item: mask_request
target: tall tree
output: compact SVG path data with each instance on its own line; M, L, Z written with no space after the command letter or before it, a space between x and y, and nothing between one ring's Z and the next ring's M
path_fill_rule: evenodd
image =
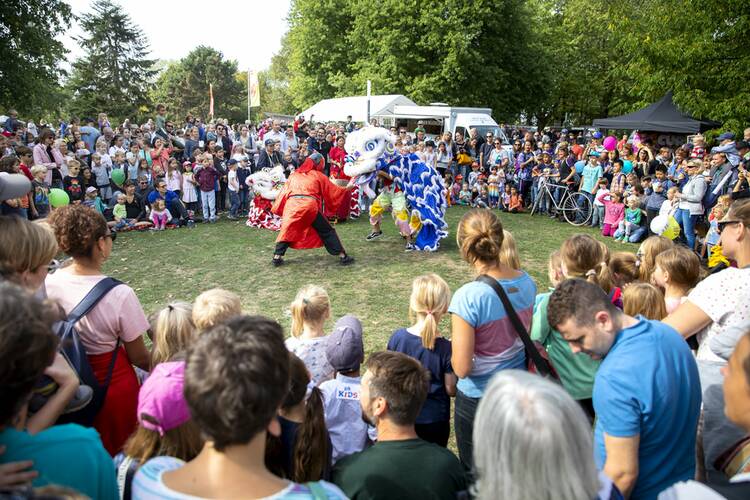
M208 117L209 105L209 86L213 85L214 113L216 117L228 118L232 120L245 120L247 109L246 72L238 73L237 61L225 60L222 53L210 47L199 46L178 62L170 64L159 76L152 94L153 101L167 105L171 116L184 116L189 113L204 117Z
M123 11L122 7L110 0L95 0L91 7L92 11L82 16L80 23L86 35L77 39L86 54L73 63L71 77L66 85L74 93L69 107L74 114L90 116L98 112L105 111L119 119L134 116L140 108L149 104L148 91L155 73L153 66L155 61L147 57L149 53L149 43L142 32Z
M55 107L59 91L59 79L62 73L59 66L65 55L66 51L62 43L54 38L69 27L70 7L63 0L18 0L11 2L0 2L0 105L4 111L11 106L23 114L32 113L36 115Z

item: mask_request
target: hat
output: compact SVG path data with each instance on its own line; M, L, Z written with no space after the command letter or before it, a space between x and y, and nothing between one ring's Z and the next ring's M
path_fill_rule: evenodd
M238 163L238 160L233 158L227 162L228 167L229 166L234 165Z
M544 149L541 153L541 155L547 155L551 157L552 155L553 157L553 153L549 151L545 150Z
M18 198L28 193L31 189L31 183L25 175L21 174L12 174L5 172L0 172L0 201Z
M97 188L93 186L89 186L86 190L85 192L88 194L89 193L96 192L97 190Z
M264 144L265 146L274 145L275 143L274 139L269 139L271 138L264 140Z
M140 425L147 429L155 431L162 436L168 431L178 427L189 421L191 417L186 401L183 394L185 365L184 361L160 363L155 367L140 389L138 397L137 416Z
M732 140L735 138L735 134L731 132L726 132L718 136L718 140L722 140L720 141L727 140Z
M604 136L603 135L602 133L597 131L591 136L595 139L600 139Z
M191 162L189 161L185 161L181 164L184 166L192 165L191 164Z
M588 154L588 156L600 157L600 153L594 149L591 149Z
M361 323L355 316L347 315L338 320L335 325L334 330L328 337L325 350L328 361L335 370L339 372L350 372L358 369L364 360L364 350L362 338L362 328Z
M464 177L460 174L456 175L455 179L458 180L462 180L463 178Z

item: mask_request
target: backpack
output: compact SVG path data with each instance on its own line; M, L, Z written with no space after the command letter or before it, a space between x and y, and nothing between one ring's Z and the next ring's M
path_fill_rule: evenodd
M55 333L60 338L60 350L70 365L77 373L82 384L90 386L94 393L91 401L80 410L62 415L58 418L58 423L75 423L89 427L93 426L94 419L102 408L111 379L121 340L118 338L108 370L107 376L103 385L98 382L90 363L76 327L77 322L91 311L106 294L122 282L113 278L107 277L96 284L87 294L71 311L66 318L54 324L53 328Z

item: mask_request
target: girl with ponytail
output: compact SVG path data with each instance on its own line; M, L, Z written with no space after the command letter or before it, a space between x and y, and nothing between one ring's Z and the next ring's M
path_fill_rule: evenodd
M415 430L420 439L447 447L450 430L450 397L455 396L457 380L451 366L451 342L440 335L439 330L440 321L447 312L451 297L450 288L442 278L435 274L428 274L417 278L413 281L409 307L409 316L412 326L400 329L393 333L387 345L388 350L400 352L416 359L430 372L431 381L428 396L416 421Z
M300 289L290 306L291 320L291 332L292 336L286 339L286 348L302 360L309 370L316 385L333 378L336 372L327 359L325 351L327 340L324 330L325 322L331 317L331 309L329 296L323 288L315 285L308 285Z
M278 413L278 419L281 429L279 438L268 434L266 452L266 466L275 474L298 483L330 479L332 446L325 422L322 394L312 381L305 363L293 353L289 353L290 383L289 389Z

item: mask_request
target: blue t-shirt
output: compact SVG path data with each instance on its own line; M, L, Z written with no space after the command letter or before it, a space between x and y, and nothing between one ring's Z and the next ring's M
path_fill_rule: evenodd
M168 210L172 202L179 199L178 195L174 191L168 190L166 191L165 196L161 196L158 190L154 190L149 193L147 199L149 204L152 205L157 199L161 199L165 201L165 206Z
M659 321L650 321L638 316L638 323L617 333L613 345L601 364L595 378L592 402L597 415L595 430L595 457L598 468L602 469L606 461L604 434L615 437L627 437L640 436L638 456L639 466L638 478L632 493L633 498L656 499L659 493L677 482L692 479L694 475L696 430L701 403L701 393L697 365L687 343L674 329Z
M603 171L601 165L593 166L588 162L584 167L582 173L582 179L581 190L592 194L594 190L598 181L603 175Z
M0 456L0 463L5 463L24 460L33 460L33 468L39 475L32 483L35 488L47 485L62 485L73 489L93 499L112 500L119 499L114 466L111 456L106 452L96 430L73 424L53 426L35 435L9 428L4 429L0 434L0 444L6 447L5 453Z
M430 386L426 400L416 420L416 424L426 424L440 422L446 422L450 420L450 398L445 389L445 374L453 372L451 364L451 344L449 340L441 337L436 338L433 350L428 349L422 345L421 337L410 333L405 329L400 329L393 333L387 344L387 350L403 353L419 361L430 373Z
M494 373L503 369L523 368L525 364L524 346L510 320L500 299L492 287L482 282L474 281L461 286L452 297L449 312L457 315L474 328L475 332L474 359L471 373L465 378L459 379L457 388L466 396L474 398L481 397L488 382ZM530 327L536 293L535 282L523 271L519 277L508 280L497 280L506 292L513 307L527 329Z

